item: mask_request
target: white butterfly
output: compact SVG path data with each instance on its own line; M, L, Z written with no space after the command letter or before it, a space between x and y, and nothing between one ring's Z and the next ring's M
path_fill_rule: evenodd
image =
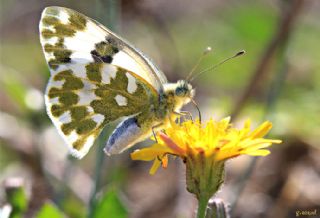
M164 74L141 52L99 23L73 10L61 7L48 7L43 11L40 23L40 37L43 50L51 72L51 76L47 86L45 97L47 112L52 121L66 142L72 154L81 159L89 150L105 125L120 118L126 118L117 127L107 141L105 152L109 154L119 153L150 136L154 128L163 128L171 118L179 113L181 107L189 102L194 97L194 89L187 81L181 80L176 83L168 83Z

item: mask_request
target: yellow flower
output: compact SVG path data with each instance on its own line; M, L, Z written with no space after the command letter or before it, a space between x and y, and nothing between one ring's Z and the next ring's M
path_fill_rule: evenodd
M204 217L208 201L218 190L224 180L224 162L228 159L244 154L255 156L263 156L267 155L271 152L267 148L273 143L281 143L281 140L268 139L262 138L268 133L272 126L270 122L265 122L253 131L250 131L250 120L246 121L242 129L233 128L230 123L230 118L226 118L219 121L210 120L204 126L198 121L187 121L179 124L173 123L165 130L165 134L161 132L156 135L159 142L150 147L134 151L130 156L134 160L154 161L153 165L150 170L150 174L154 174L161 164L165 168L168 163L168 155L174 155L182 158L186 166L186 187L189 192L195 194L199 203L197 217Z
M268 120L252 131L250 131L250 120L246 121L242 129L233 128L230 122L230 118L228 117L219 121L209 120L204 126L198 121L193 122L189 121L179 124L172 122L170 126L165 129L165 134L160 131L157 135L158 142L150 147L134 151L131 155L132 160L154 161L154 163L150 170L150 174L154 174L161 164L164 168L167 166L169 154L181 157L186 162L191 157L199 155L203 155L208 159L213 159L215 162L222 161L244 154L255 156L266 156L271 152L265 148L269 147L273 143L281 143L281 140L268 139L262 138L268 133L272 126L272 125Z

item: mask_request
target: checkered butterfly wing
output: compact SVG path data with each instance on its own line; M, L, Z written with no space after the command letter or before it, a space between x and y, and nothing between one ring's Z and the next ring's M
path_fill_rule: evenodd
M163 88L162 84L166 82L165 76L144 55L99 23L73 10L60 7L48 7L43 11L39 27L40 31L40 38L43 49L51 74L47 87L45 96L47 112L56 127L66 142L72 154L81 159L89 150L105 125L120 118L140 113L150 107L148 99L156 99Z

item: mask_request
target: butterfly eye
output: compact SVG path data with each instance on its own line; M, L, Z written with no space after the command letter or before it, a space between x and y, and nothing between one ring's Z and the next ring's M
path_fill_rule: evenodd
M187 92L187 91L188 90L183 87L178 87L177 89L176 87L175 94L175 95L180 96L185 96Z

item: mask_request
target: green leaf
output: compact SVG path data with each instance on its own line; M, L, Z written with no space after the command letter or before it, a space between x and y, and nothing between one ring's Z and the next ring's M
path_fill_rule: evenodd
M36 218L65 218L65 216L56 206L49 202L44 204L36 216Z
M115 188L111 188L108 192L106 192L102 199L99 201L95 209L93 218L106 218L104 217L113 218L125 218L129 216L125 207L119 198Z

